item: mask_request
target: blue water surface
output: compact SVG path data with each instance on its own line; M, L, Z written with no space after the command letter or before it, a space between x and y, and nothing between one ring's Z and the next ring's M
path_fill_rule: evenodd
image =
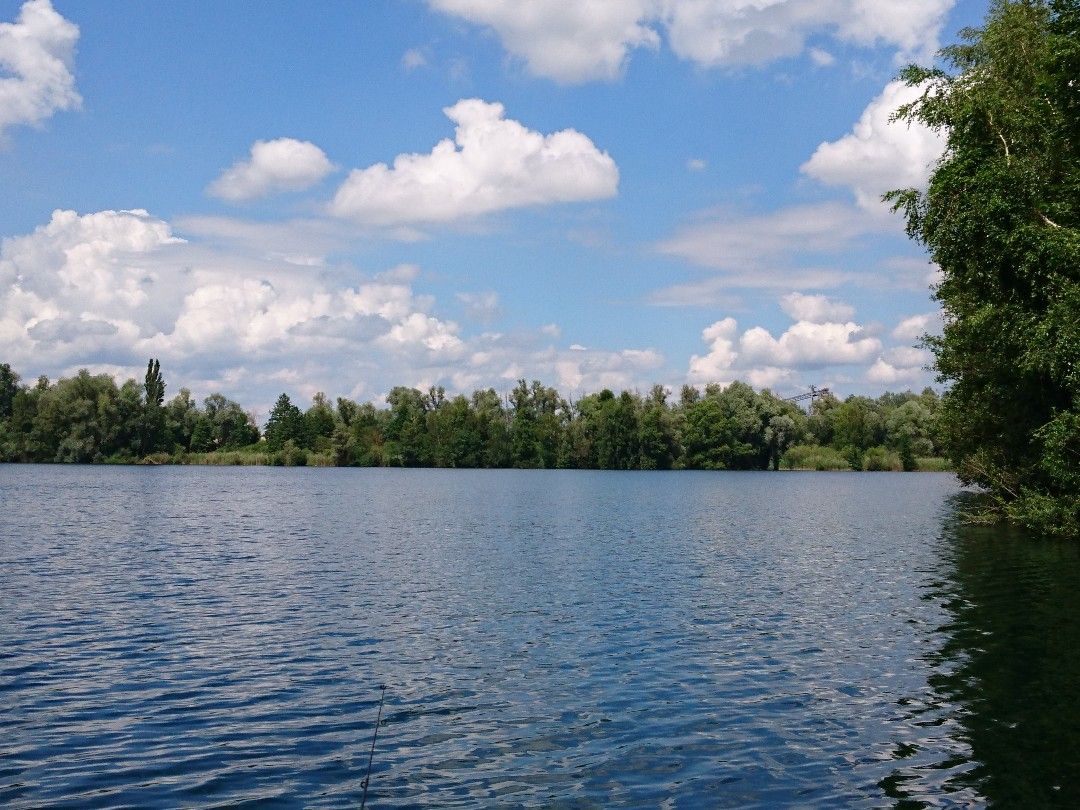
M1075 688L1080 671L1077 549L997 530L970 529L956 517L965 497L952 476L933 474L665 473L26 466L0 465L0 804L11 807L356 806L360 803L381 693L387 687L367 799L371 807L776 807L975 806L997 800L1069 805L1080 797Z

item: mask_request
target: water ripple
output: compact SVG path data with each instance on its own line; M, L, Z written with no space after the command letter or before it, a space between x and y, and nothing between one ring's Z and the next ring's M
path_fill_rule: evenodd
M371 806L760 807L967 806L1037 795L1039 804L1067 806L1078 797L1075 705L1056 691L1077 682L1078 610L1053 609L1078 598L1074 551L957 529L949 514L958 488L949 476L688 474L0 467L0 709L0 804L13 807L352 806L359 802L382 684L388 687L369 793ZM1056 752L1033 764L1011 751L1017 743Z

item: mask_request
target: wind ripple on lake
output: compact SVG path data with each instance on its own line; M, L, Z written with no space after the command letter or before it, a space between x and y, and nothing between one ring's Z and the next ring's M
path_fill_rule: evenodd
M561 473L429 471L6 468L0 474L5 505L0 568L0 803L18 807L63 806L350 805L359 802L382 684L388 687L368 800L375 806L573 805L878 806L904 797L935 804L980 803L987 782L964 721L968 696L955 685L968 658L956 652L958 584L950 577L954 540L941 534L955 486L950 476Z

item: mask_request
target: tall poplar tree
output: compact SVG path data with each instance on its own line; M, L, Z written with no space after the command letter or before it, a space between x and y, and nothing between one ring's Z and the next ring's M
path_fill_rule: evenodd
M145 398L143 418L139 449L143 455L160 450L165 444L165 413L162 408L166 385L157 359L149 359L143 385Z

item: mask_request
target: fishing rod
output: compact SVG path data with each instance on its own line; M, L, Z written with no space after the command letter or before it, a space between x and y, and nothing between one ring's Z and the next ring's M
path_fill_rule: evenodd
M380 685L381 695L377 719L374 730L373 738L369 755L369 761L367 767L367 772L362 783L363 790L361 810L365 808L374 752L383 710L387 685Z

